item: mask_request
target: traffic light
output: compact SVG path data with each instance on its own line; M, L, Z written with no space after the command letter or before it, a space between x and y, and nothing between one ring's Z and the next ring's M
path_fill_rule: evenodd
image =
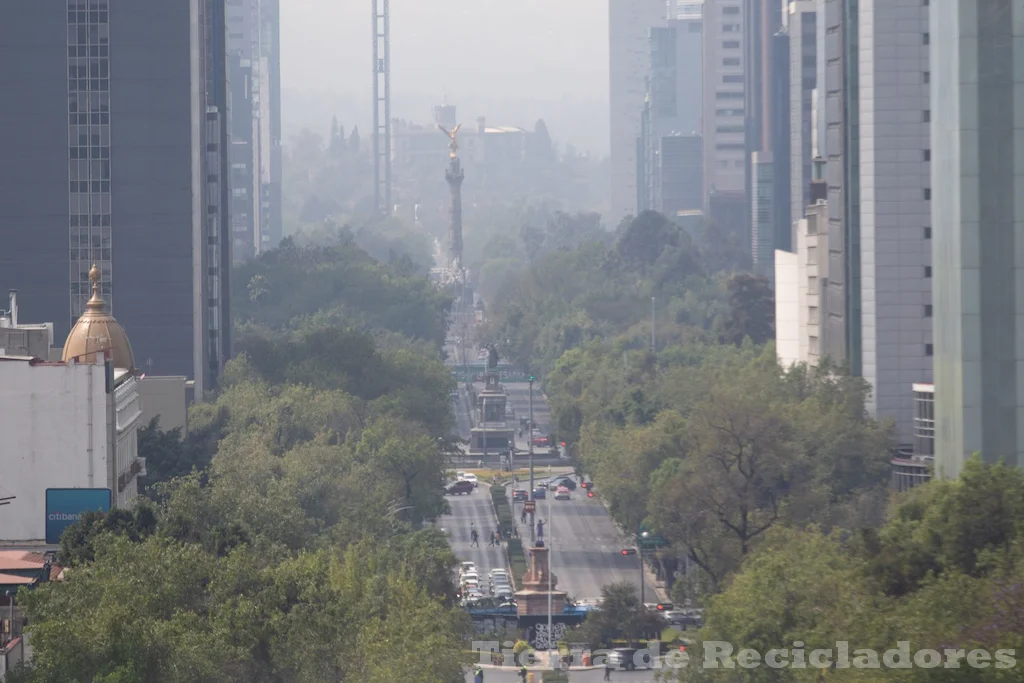
M530 375L528 379L528 380L530 383L534 382L534 376L532 375Z
M589 487L589 483L585 481L581 483L582 488L586 489Z
M566 443L565 441L561 441L560 444L562 448L564 448L566 447Z
M623 556L627 556L636 555L637 551L633 548L628 548L630 549L624 549L620 552Z
M594 497L594 493L593 490L588 490L588 498L592 498Z
M664 604L657 604L656 608L658 612L659 611L665 611L666 607Z

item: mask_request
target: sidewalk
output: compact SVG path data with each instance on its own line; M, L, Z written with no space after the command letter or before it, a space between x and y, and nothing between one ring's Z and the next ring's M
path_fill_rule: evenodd
M557 660L557 652L554 658L549 657L550 653L546 651L537 651L534 655L538 663L531 665L526 665L527 670L533 671L546 670L552 670L551 659ZM475 661L472 666L479 666L484 669L507 670L519 670L519 664L506 665L504 664L500 665L487 663L482 663ZM602 666L586 666L573 664L570 668L570 671L589 671L605 668ZM487 657L486 652L482 656Z

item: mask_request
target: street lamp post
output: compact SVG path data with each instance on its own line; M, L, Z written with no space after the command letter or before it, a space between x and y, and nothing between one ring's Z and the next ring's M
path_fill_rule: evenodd
M552 662L553 652L556 648L553 642L552 611L552 599L553 583L552 579L553 549L552 499L548 497L547 501L548 512L547 525L550 529L548 537L549 548L548 553L548 613L549 665Z
M488 442L486 404L486 396L481 396L481 424L483 437L482 456L482 464L486 466L487 456L487 450Z
M535 488L534 477L534 459L533 430L533 396L532 389L534 381L534 376L530 375L528 379L529 387L529 422L527 432L529 459L529 499L533 501ZM535 541L535 528L533 522L533 512L530 516L531 524L531 541Z
M638 553L640 572L640 594L641 604L644 604L645 598L645 585L644 562L643 556L644 544L650 535L648 531L641 531L638 525L637 535L638 537Z

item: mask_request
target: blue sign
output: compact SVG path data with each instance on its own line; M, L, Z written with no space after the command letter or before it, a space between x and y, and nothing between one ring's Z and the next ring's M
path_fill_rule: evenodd
M112 504L112 495L110 489L95 489L74 488L70 489L46 489L46 516L45 529L46 543L53 545L58 544L65 529L78 521L82 513L93 511L109 512Z

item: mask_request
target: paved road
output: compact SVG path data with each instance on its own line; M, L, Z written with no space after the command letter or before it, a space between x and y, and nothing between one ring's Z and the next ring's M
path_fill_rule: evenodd
M486 590L485 574L495 568L507 568L504 549L500 547L488 547L489 534L497 528L491 505L489 488L482 484L472 494L466 495L449 496L448 499L453 515L442 517L438 524L450 533L450 543L459 561L471 561L476 563ZM479 532L479 547L471 546L471 523Z
M599 598L603 586L618 581L628 581L640 588L640 570L637 556L623 556L620 551L635 544L624 540L605 509L597 498L590 499L577 488L570 501L555 501L551 498L537 501L536 519L545 519L545 544L553 548L552 571L558 579L558 588L567 591L570 597L576 599ZM658 597L651 584L647 581L645 588L645 602L658 602ZM530 528L521 526L519 533L524 539L529 538ZM518 524L521 503L515 503L514 510Z
M529 416L529 385L525 383L510 383L505 385L509 396L509 404L515 409L516 418ZM533 408L534 420L540 430L544 433L548 433L551 423L551 415L546 399L535 382L533 393Z
M456 435L464 439L469 439L472 426L472 421L468 399L465 390L460 386L457 392L457 396L452 396L452 409L455 417L456 427Z

